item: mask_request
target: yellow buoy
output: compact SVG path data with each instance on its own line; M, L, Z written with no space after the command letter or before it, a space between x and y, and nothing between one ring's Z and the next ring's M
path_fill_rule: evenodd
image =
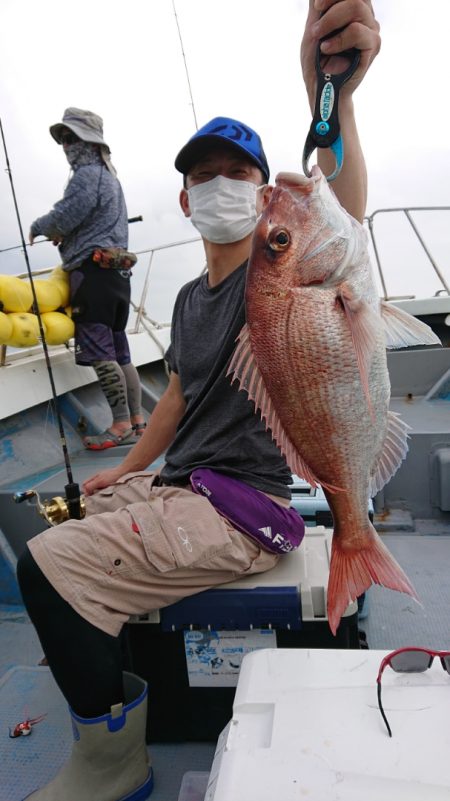
M60 307L65 308L69 304L70 298L70 286L58 280L48 279L49 283L58 288L60 294L61 300Z
M58 266L53 269L49 276L48 280L57 285L61 293L62 299L61 306L64 307L68 305L70 298L70 288L69 273L63 270L62 266Z
M65 314L60 312L53 311L42 314L42 320L45 327L45 336L46 342L50 345L56 345L65 343L74 336L75 330L74 324L70 317Z
M14 347L26 347L38 344L40 335L39 325L37 316L31 313L25 313L13 312L7 315L12 325L12 331L10 336L4 344ZM44 329L45 334L45 326L43 323Z
M57 283L44 279L35 279L33 280L39 311L42 313L53 311L63 306L63 300L62 293Z
M52 269L49 275L49 279L63 280L69 282L69 273L63 269L62 265L59 265Z
M9 315L2 312L0 312L0 344L4 344L8 340L12 333L13 327L11 320L9 319Z
M25 312L29 310L33 301L33 295L29 283L26 282L15 276L4 275L0 275L0 310L4 312Z

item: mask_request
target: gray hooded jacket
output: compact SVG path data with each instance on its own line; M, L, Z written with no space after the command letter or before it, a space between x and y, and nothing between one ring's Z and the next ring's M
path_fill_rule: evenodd
M35 220L30 227L33 236L44 235L50 239L56 236L63 237L59 249L64 269L71 270L77 267L99 247L106 248L113 247L128 248L128 228L126 203L119 180L111 173L103 163L92 163L76 167L62 199L57 202L49 213Z

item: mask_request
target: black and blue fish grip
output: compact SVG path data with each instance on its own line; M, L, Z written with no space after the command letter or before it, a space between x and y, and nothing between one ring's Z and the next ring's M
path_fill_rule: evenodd
M317 86L315 108L312 122L304 145L302 166L306 176L310 178L311 174L308 165L309 159L315 148L330 148L334 153L336 164L335 168L331 175L327 176L327 181L333 181L340 173L344 158L344 147L340 131L339 116L339 93L341 88L354 73L360 62L361 50L354 48L338 54L349 58L349 65L346 70L338 74L323 72L320 63L322 55L319 42L316 52L316 62Z

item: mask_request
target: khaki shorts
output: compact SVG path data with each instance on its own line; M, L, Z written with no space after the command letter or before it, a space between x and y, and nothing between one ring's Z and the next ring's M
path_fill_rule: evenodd
M37 564L60 595L85 619L107 633L117 636L130 615L141 614L167 606L185 597L248 574L263 572L275 566L280 556L261 550L254 541L234 528L229 522L218 514L206 498L196 494L188 487L157 486L157 473L129 473L117 483L86 498L86 516L82 521L70 520L44 531L29 541L28 546Z

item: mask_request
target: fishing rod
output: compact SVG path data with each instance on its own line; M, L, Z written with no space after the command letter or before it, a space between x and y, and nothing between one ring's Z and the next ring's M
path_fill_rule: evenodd
M23 249L24 245L22 244L17 245L1 249L0 248L0 253L11 251L18 249ZM143 221L143 215L138 215L128 219L127 221L129 224L138 222ZM47 243L53 240L46 238L41 240L33 242L33 248L37 245ZM31 245L25 242L25 248L31 247Z
M70 518L81 519L82 515L80 492L79 485L74 482L62 420L59 409L58 400L45 334L37 299L33 277L29 260L13 180L2 122L0 117L0 129L7 167L6 171L9 177L15 210L25 259L33 297L33 304L37 318L52 392L53 401L64 459L68 482L65 486L68 513ZM30 497L35 493L26 492L15 495L16 502L20 502Z
M175 5L175 0L172 0L173 11L178 32L183 60L184 64L190 99L190 104L192 108L196 130L198 130L198 126L193 96L187 64L183 43L181 32Z

